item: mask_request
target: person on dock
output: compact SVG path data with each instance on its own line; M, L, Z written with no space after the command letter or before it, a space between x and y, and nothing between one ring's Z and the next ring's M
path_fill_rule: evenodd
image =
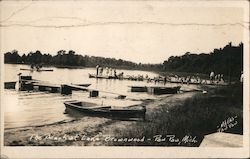
M215 75L214 80L216 84L218 80L218 75Z
M15 90L18 91L20 90L21 84L21 77L22 73L18 73L17 76L18 76L18 80L15 85Z
M40 66L38 65L36 65L36 71L40 71Z
M183 84L185 80L185 77L181 77L181 84Z
M166 85L167 79L167 77L165 75L163 80L164 84L165 85Z
M211 83L213 83L215 75L215 74L212 70L210 74L210 79Z
M109 73L109 69L110 68L106 67L106 74L108 77Z
M101 66L97 65L96 68L96 76L98 76L99 71L99 67Z
M32 63L31 66L32 71L33 70L35 65Z
M221 80L221 75L219 73L217 76L217 82L218 84Z
M99 68L100 72L101 77L103 72L103 67L101 67Z
M122 79L124 74L124 72L120 72L122 73L118 74L119 79Z
M220 76L220 81L223 82L224 82L223 75L222 73Z
M113 69L111 67L109 70L109 76L112 76L113 74Z
M243 77L244 79L243 71L241 71L241 73L240 82L243 83Z
M175 79L173 80L178 81L179 77L178 75L174 75Z
M116 69L114 69L114 77L117 78L118 78L116 73Z
M199 78L198 74L196 74L195 81L196 83L200 83L200 76Z
M187 75L186 80L188 86L191 81L191 77L189 76L188 76Z

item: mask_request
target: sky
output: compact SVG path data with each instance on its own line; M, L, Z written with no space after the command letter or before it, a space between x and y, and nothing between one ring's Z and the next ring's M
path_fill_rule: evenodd
M172 56L182 55L186 52L199 53L209 53L215 48L220 48L231 42L236 45L243 41L244 21L244 11L241 4L237 5L228 5L229 3L216 4L208 2L204 3L187 3L159 1L84 1L53 1L0 1L1 13L1 53L3 54L14 49L18 50L20 54L29 52L39 50L43 53L48 53L55 55L60 49L69 50L73 50L78 54L93 56L98 56L115 58L144 63L160 63Z

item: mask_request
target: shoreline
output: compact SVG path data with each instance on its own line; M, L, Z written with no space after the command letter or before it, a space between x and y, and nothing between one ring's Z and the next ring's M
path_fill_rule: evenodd
M73 120L69 122L62 122L57 124L47 125L36 127L31 127L24 129L13 129L4 131L4 145L7 146L181 146L196 147L200 145L205 135L216 132L223 132L243 135L243 121L242 84L236 84L231 86L221 87L208 86L200 88L208 93L203 93L194 89L186 92L168 95L161 95L158 99L150 100L143 100L142 104L147 107L146 116L146 121L137 121L119 120L101 117L96 117L86 116L78 120Z
M157 70L151 69L153 70L147 69L136 69L132 67L133 68L121 67L110 66L108 67L119 69L117 70L134 71L140 71L151 72L160 76L169 76L169 77L177 75L177 76L181 77L194 76L198 76L202 79L206 80L210 80L209 74L202 73L190 72L182 72L171 70L165 70L167 71L161 70ZM70 66L52 65L44 65L44 67L51 68L55 67L53 68L68 69L96 69L95 66ZM239 78L239 77L232 76L231 78L231 82L233 83L237 83ZM26 64L20 63L17 64L13 63L5 63L3 64L18 65L23 65L30 66L30 64ZM226 83L230 81L228 76L226 74L224 77L224 82L226 82Z
M72 66L68 65L70 66L63 65L65 66L57 65L43 65L43 67L52 68L52 67L56 68L69 69L80 69L91 68L96 69L96 66ZM122 70L126 70L141 71L155 72L153 73L161 72L159 71L154 70L140 69L136 69L132 67L130 68L125 67L113 66L108 66L106 67L110 67ZM30 66L30 64L18 63L5 63L3 64L18 65L23 65Z
M118 129L123 130L143 121L133 121L117 120L99 117L88 117L88 116L80 119L74 120L67 122L63 122L56 124L51 124L40 126L28 127L20 128L16 128L4 130L4 145L7 146L42 146L46 145L48 146L77 145L79 146L84 145L84 146L91 145L108 145L111 143L100 140L92 142L85 140L76 141L72 141L69 139L74 137L75 135L88 138L93 140L93 138L102 138L106 136L116 136L115 131ZM146 116L146 122L159 106L160 105L171 102L170 107L184 100L191 97L198 92L187 92L185 93L169 95L166 99L166 95L162 96L159 100L149 101L145 101L143 102L147 109ZM62 141L59 141L58 138L61 138ZM32 138L32 140L29 139Z

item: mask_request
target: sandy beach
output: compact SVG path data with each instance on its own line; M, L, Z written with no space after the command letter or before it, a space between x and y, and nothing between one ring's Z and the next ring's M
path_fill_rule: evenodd
M191 98L196 94L201 94L201 92L195 91L190 91L177 94L167 95L162 95L159 99L155 100L145 100L141 103L147 107L146 116L146 121L127 121L117 120L99 117L84 117L79 119L73 120L66 120L48 125L44 125L32 127L19 128L13 129L9 129L5 130L4 135L4 145L9 146L15 145L24 146L67 146L94 146L113 145L114 140L117 136L116 132L126 131L128 127L131 128L138 123L142 124L153 121L147 120L162 107L158 106L164 105L169 108L177 106L183 104L183 102L189 98Z

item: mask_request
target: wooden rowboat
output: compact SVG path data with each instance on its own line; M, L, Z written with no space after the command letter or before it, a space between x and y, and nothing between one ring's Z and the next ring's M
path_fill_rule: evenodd
M76 110L81 112L85 114L88 114L96 116L112 117L121 118L142 118L144 121L145 117L146 110L145 106L140 106L134 105L136 106L122 107L115 107L99 105L98 104L80 101L67 101L63 103L65 104L66 109Z
M98 76L94 74L89 74L89 78L93 78L104 79L118 79L118 77L112 76L104 76L98 75Z
M175 94L179 92L177 91L179 91L181 87L179 86L173 87L157 86L128 86L131 88L131 92L145 92L156 95L169 94Z
M27 71L39 71L37 72L44 71L53 71L53 69L30 69L20 68L20 70Z
M170 94L175 94L179 92L177 91L179 91L181 87L180 86L172 87L160 87L154 86L156 87L148 87L148 93L154 94L155 95Z

